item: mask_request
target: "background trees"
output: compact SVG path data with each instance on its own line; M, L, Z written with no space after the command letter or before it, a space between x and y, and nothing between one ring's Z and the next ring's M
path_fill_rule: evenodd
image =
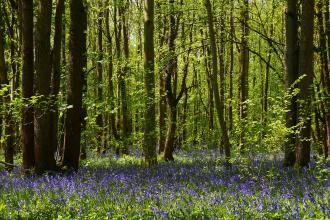
M17 154L22 150L25 169L35 167L40 171L56 169L56 163L77 169L79 164L79 154L100 153L114 150L118 155L143 151L147 163L152 164L156 162L155 148L168 161L174 160L174 149L189 149L195 147L219 148L228 159L241 153L254 154L262 152L277 154L284 151L286 166L293 166L296 161L301 166L307 166L310 154L309 147L328 158L329 140L329 56L330 32L329 3L324 0L316 0L317 14L313 16L314 6L311 1L272 1L256 0L252 1L170 0L166 2L114 0L110 1L88 0L28 1L12 0L1 2L1 19L2 37L0 50L1 60L1 142L9 162L14 148ZM214 112L216 112L219 123L214 123ZM38 15L36 22L32 20L33 15ZM316 21L315 34L311 31Z

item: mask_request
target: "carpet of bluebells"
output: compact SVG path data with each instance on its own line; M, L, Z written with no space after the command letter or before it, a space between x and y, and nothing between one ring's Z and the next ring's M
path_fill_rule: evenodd
M231 168L224 166L220 156L215 151L205 150L206 151L177 152L176 161L171 163L161 162L154 168L148 169L141 165L141 159L131 156L120 158L110 155L86 161L78 172L39 176L24 176L18 168L10 173L0 169L0 219L242 219L330 219L330 166L324 162L312 162L309 169L299 171L292 168L282 168L280 159L271 159L261 156L248 159L236 159Z

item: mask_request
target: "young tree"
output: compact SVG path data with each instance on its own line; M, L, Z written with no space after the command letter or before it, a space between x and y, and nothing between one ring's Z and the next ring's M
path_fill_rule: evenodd
M34 68L33 33L33 0L21 0L22 6L22 51L23 61L22 84L22 96L24 100L24 105L22 113L22 140L23 162L23 169L29 169L33 168L35 163L34 150L34 136L33 107L29 104L29 100L33 95Z
M104 15L102 7L102 3L99 4L100 9L97 20L97 36L98 56L98 60L96 65L97 75L97 85L98 83L97 90L97 99L100 104L103 100L103 66L102 62L103 58L103 19ZM98 112L97 114L96 121L99 131L98 132L98 137L97 139L99 140L97 150L99 154L100 152L104 150L102 144L103 146L104 141L103 122L103 118L104 116L102 112Z
M175 11L175 0L169 0L169 12L168 49L168 61L165 73L165 86L166 98L169 109L168 110L168 126L166 136L165 146L164 153L164 161L174 161L173 153L174 149L175 136L177 128L177 107L179 102L187 88L186 87L186 82L188 71L183 71L181 83L181 88L177 94L178 80L178 56L176 53L176 46L175 41L177 37L180 19L179 15ZM180 4L182 5L182 1Z
M249 0L242 0L241 22L242 28L241 44L240 53L240 64L239 87L239 117L242 128L239 141L241 151L244 152L246 143L245 138L247 118L247 113L248 104L247 104L249 85L248 77L249 71L249 47L248 43L249 33L248 21L249 17Z
M217 60L218 60L217 56L217 52L215 36L214 28L213 23L213 16L212 7L210 1L211 0L205 0L205 6L207 11L209 35L209 40L211 48L212 60L212 83L216 109L220 128L221 128L222 135L225 152L226 161L229 163L229 160L231 156L230 149L231 151L231 146L228 135L227 127L223 111L224 107L224 103L220 101L219 88L217 79L218 71Z
M50 140L52 147L53 152L55 153L59 146L58 135L59 114L58 105L58 95L60 90L61 68L61 57L62 35L62 27L63 29L62 21L62 17L64 10L64 6L65 0L58 0L57 3L55 17L55 26L54 43L52 53L52 73L51 92L52 98L51 96L52 103L50 115L50 120L52 124L51 128L51 138Z
M145 70L144 78L145 98L145 104L144 127L144 139L143 146L145 158L145 161L148 166L151 166L157 163L157 159L156 144L157 140L156 138L155 103L155 87L154 64L154 0L145 0L144 3L144 56L145 62L144 66Z
M81 131L82 99L82 87L84 74L86 50L86 32L87 18L86 9L82 0L70 0L70 13L71 17L70 32L70 64L69 81L67 101L68 106L65 124L65 132L64 153L62 165L69 168L78 169L79 164L80 148Z

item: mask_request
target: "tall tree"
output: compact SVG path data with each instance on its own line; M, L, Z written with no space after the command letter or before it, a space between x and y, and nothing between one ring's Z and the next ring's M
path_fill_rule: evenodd
M51 124L50 119L50 113L49 104L51 88L51 70L50 41L51 27L52 5L52 0L40 0L39 5L39 11L36 26L35 53L36 53L35 64L36 73L35 84L35 91L36 95L40 96L38 105L35 108L34 120L35 146L35 168L37 173L41 173L47 170L54 170L56 166L53 150L50 141L50 128Z
M113 80L114 82L113 72L114 68L113 63L113 38L110 33L110 11L109 9L106 13L105 17L106 29L106 35L108 42L108 50L109 56L108 63L109 61L108 68L108 84L109 92L108 90L109 96L109 101L111 111L115 108L115 104L114 99L115 99L114 90L114 85ZM115 113L112 111L109 116L109 122L112 135L114 139L118 141L118 135L116 126Z
M57 3L55 17L55 25L54 44L52 52L52 73L51 92L52 108L50 114L50 121L52 122L51 131L51 138L50 140L52 147L53 152L55 153L59 146L58 141L58 128L59 120L58 99L58 95L60 90L61 68L61 56L62 34L62 29L63 27L62 22L62 18L64 7L65 0L58 0Z
M129 62L129 29L128 18L129 6L130 2L126 0L122 0L120 8L120 14L122 23L123 49L125 61L121 73L119 80L120 86L121 108L122 118L121 123L122 121L122 131L123 141L124 145L122 151L124 154L128 154L129 148L128 150L129 140L128 140L131 134L132 129L132 125L130 115L130 110L128 105L129 101L128 102L127 85L127 77L130 72Z
M296 158L295 155L295 150L296 140L294 128L297 123L297 97L293 93L296 87L295 83L298 78L299 64L299 53L298 30L298 9L297 0L287 0L286 19L286 44L285 61L286 65L285 72L285 80L286 90L289 94L288 106L288 110L286 114L286 127L292 131L287 135L284 148L284 154L285 152L284 161L284 166L294 166Z
M330 77L329 72L324 72L324 73L321 77L323 86L325 91L325 101L324 105L328 107L325 107L325 119L326 125L325 134L326 142L328 150L327 149L328 155L328 159L330 159L330 106ZM329 64L330 56L330 17L329 13L330 3L328 0L324 0L325 11L324 15L325 21L325 31L327 38L327 46L328 62Z
M320 80L324 90L323 94L320 90L320 93L325 96L325 100L326 106L329 106L330 96L330 89L329 68L329 64L327 48L326 35L324 26L323 11L324 7L323 0L318 0L317 7L317 15L316 13L318 27L319 43L320 50L319 51L321 64L320 67ZM321 102L320 104L320 108L323 113L324 120L325 122L323 126L319 124L320 114L319 110L315 107L315 121L317 133L323 138L323 151L325 159L327 159L329 151L330 145L329 139L330 137L330 131L329 127L330 123L330 112L329 107L325 109L325 105ZM322 129L326 132L321 132Z
M0 3L0 91L5 86L9 87L5 90L0 103L4 105L4 122L3 120L4 126L4 139L5 163L7 169L11 169L13 167L8 165L13 163L13 152L14 148L13 143L13 126L12 115L11 110L9 106L10 102L10 93L9 82L6 64L5 55L5 36L4 23L3 21L4 15L2 12L4 11L3 4ZM2 124L0 126L3 126Z
M246 144L245 137L246 129L247 112L248 104L247 104L249 84L248 78L249 70L249 47L248 43L249 33L248 21L249 17L249 0L242 0L241 19L242 34L241 38L240 59L240 64L239 87L239 117L242 128L240 133L240 137L239 141L241 151L244 151L245 145Z
M22 139L23 161L23 169L29 169L33 168L35 163L34 152L34 135L33 108L29 102L29 100L33 95L34 68L33 33L33 0L21 0L22 6L22 39L23 61L22 84L22 95L25 104L23 109L22 116Z
M87 16L86 9L82 0L70 0L70 13L71 17L70 32L70 64L69 81L67 103L70 108L67 109L67 113L65 125L65 132L64 153L62 165L69 168L78 169L80 152L81 128L82 102L82 89L85 65L86 47L86 38Z
M169 107L168 112L168 127L166 135L165 147L164 152L164 161L173 161L174 159L173 155L175 138L176 131L177 125L177 106L184 93L186 89L186 80L188 71L184 72L182 78L181 87L179 92L177 95L178 73L178 58L176 52L176 46L175 41L177 37L178 33L179 21L179 15L176 15L175 10L175 0L169 0L169 19L168 48L169 52L168 56L168 62L165 73L165 81L166 97L167 103Z
M224 103L222 102L221 101L219 93L219 88L217 79L218 71L218 66L217 64L218 60L217 55L217 51L213 21L213 14L212 7L210 1L211 0L205 0L205 6L207 11L209 35L209 40L211 49L212 59L212 76L213 90L215 103L219 124L220 129L221 129L223 141L222 142L224 145L225 155L227 163L229 163L229 160L231 156L230 149L231 151L231 146L228 135L227 127L223 110L224 108Z
M97 72L97 99L99 103L101 103L103 99L103 65L102 63L103 57L103 14L102 3L100 3L100 10L98 14L97 25L97 39L98 51ZM98 127L98 138L97 138L99 141L97 149L98 149L98 153L101 153L103 146L104 137L103 126L103 116L102 112L98 112L97 115L96 119L96 123Z
M299 57L299 73L303 77L299 84L300 91L299 96L299 118L302 123L302 127L300 128L299 141L297 147L297 164L301 167L307 166L310 161L311 129L311 105L313 90L313 45L314 23L314 0L303 0L302 3L301 30L300 50Z
M155 107L155 91L154 56L154 0L145 0L144 3L144 50L145 62L144 66L145 70L144 78L145 96L145 104L144 127L144 139L143 146L146 165L150 166L157 163L157 159L156 144L157 141L156 136L156 130Z

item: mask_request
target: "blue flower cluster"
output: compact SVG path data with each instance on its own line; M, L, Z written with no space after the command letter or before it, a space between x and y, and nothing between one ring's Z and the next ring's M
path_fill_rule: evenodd
M222 161L215 151L179 152L175 162L171 163L162 162L154 168L146 168L138 163L124 163L113 156L104 157L104 166L95 165L92 160L76 173L36 176L26 176L21 174L19 170L9 173L0 170L0 219L167 219L236 219L240 218L255 219L326 219L330 217L330 195L329 164L323 163L318 164L312 163L310 169L297 171L291 168L282 168L280 160L269 160L264 157L255 157L249 160L237 160L231 168L223 165Z

